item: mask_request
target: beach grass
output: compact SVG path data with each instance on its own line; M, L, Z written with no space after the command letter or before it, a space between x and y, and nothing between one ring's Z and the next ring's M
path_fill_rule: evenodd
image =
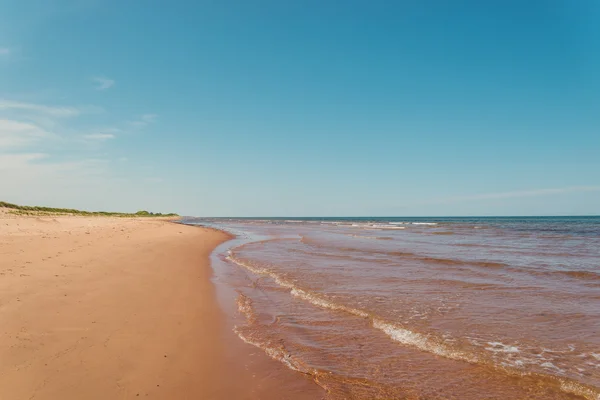
M143 210L133 213L110 212L104 211L89 211L73 209L36 206L26 206L0 201L0 208L4 208L9 210L8 213L16 215L43 216L65 215L86 216L100 216L123 217L178 217L179 215L175 213L170 213L166 214L160 213L155 213Z

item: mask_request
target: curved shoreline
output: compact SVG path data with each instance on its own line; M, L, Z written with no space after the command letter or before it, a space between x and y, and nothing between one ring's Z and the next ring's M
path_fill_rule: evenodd
M180 399L281 398L256 386L259 377L267 375L267 371L247 369L249 357L232 349L225 316L217 301L210 261L212 250L232 237L218 230L176 224L166 220L144 218L78 217L36 217L0 215L0 327L0 394L9 399L124 399L142 397L161 399Z

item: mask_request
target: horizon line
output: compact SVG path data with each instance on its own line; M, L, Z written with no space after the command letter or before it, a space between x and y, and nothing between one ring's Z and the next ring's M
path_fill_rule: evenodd
M454 216L444 215L433 215L427 216L423 215L419 216L248 216L244 217L238 216L194 216L190 215L180 216L183 218L204 218L227 219L291 219L295 218L299 219L314 218L312 219L323 218L348 218L346 219L355 218L563 218L586 217L600 217L600 214L577 214L573 215L458 215Z

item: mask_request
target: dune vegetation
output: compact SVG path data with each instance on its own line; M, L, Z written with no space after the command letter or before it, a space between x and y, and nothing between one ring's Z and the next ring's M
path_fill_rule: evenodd
M110 212L104 211L89 211L73 209L36 206L24 206L0 201L0 208L8 209L8 213L18 215L66 215L89 216L102 216L125 217L176 217L179 215L175 213L162 214L164 213L155 213L143 210L133 213Z

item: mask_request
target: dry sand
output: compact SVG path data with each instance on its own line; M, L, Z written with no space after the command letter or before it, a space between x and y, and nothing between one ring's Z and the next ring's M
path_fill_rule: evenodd
M308 379L284 368L250 346L234 341L215 298L208 256L215 247L229 238L225 233L207 229L179 225L164 220L99 217L17 217L0 210L0 400L37 399L125 399L142 397L156 399L320 399L323 393Z

